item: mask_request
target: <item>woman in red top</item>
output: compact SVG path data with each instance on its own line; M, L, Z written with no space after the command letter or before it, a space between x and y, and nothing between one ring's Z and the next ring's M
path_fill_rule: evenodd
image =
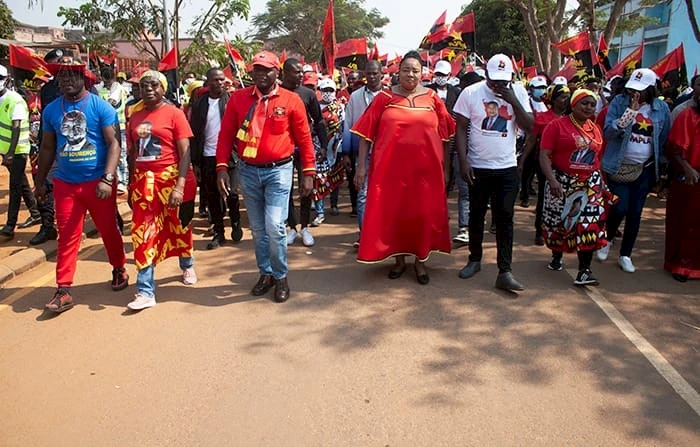
M552 84L547 90L546 101L551 108L545 112L535 113L535 120L533 131L527 135L527 137L524 148L519 160L518 169L520 177L524 169L524 163L528 158L530 153L534 150L536 163L536 172L538 180L538 188L535 223L535 233L534 244L540 246L544 245L544 239L541 234L542 215L544 194L544 190L546 179L539 164L540 141L544 128L551 122L563 115L566 111L569 104L570 94L569 88L565 85Z
M664 268L671 273L676 280L684 282L690 279L700 279L700 76L695 75L690 83L694 89L692 106L680 113L674 122L667 143L666 152L680 175L672 179L666 210L666 246Z
M573 284L578 285L598 285L598 281L593 277L590 268L594 251L606 245L605 222L608 214L610 195L604 182L600 168L603 139L601 129L593 122L596 104L596 94L589 90L579 89L572 94L570 101L570 113L551 122L544 130L541 141L540 163L547 180L544 197L542 235L553 256L548 268L557 271L562 270L563 252L578 252L579 272Z
M127 305L131 310L139 310L156 305L155 294L154 266L169 257L178 256L183 274L183 282L188 285L196 283L197 279L193 266L193 235L189 223L193 215L196 181L190 165L189 139L193 135L183 111L163 100L167 86L167 81L164 75L156 71L147 71L141 77L139 83L143 101L136 105L130 120L127 134L129 147L130 199L133 210L132 235L135 262L138 270L136 298Z
M379 262L393 256L397 260L389 275L390 279L398 279L406 269L405 256L412 255L416 257L415 270L419 284L428 284L429 277L424 264L432 251L450 253L451 246L445 190L445 172L449 172L449 140L455 129L455 123L438 95L420 84L422 69L420 55L413 50L405 55L400 65L399 84L390 90L380 92L354 126L353 131L361 137L355 183L358 188L363 185L368 172L367 203L357 260L366 263ZM365 165L370 142L374 142L368 171Z

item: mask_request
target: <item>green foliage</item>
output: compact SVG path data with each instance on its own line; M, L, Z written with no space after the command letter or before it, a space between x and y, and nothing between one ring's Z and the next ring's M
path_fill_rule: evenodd
M224 43L211 41L202 40L193 42L189 47L182 51L182 58L187 60L188 71L192 71L199 74L204 74L210 67L215 66L225 67L231 63ZM250 36L246 36L236 35L230 42L233 47L240 53L245 60L251 60L253 55L262 48L262 42L256 41Z
M319 60L321 55L321 38L323 23L327 10L328 1L310 0L268 0L266 6L267 11L252 18L252 23L256 29L255 38L265 42L266 46L273 50L280 52L285 50L305 56L308 60ZM334 0L334 11L336 39L337 43L350 38L367 37L370 42L383 36L381 30L390 20L383 16L376 8L368 9L364 6L364 0Z
M655 6L660 3L658 0L640 0L638 8L620 16L615 28L614 36L617 37L625 33L633 33L646 26L657 24L659 20L653 17L649 17L644 14L646 8ZM610 18L609 10L603 11L598 9L595 16L595 29L603 31L606 27ZM596 2L596 6L602 6L608 4L614 3L614 0L605 0Z
M163 57L165 50L163 43L158 48L152 39L162 39L165 27L159 1L127 0L91 0L77 8L60 7L58 15L64 18L63 24L85 29L85 44L91 43L91 48L99 48L110 45L115 38L130 40L139 51L157 60ZM249 0L205 0L197 3L204 6L199 14L195 17L192 28L189 32L196 45L192 50L180 55L180 66L187 66L187 58L194 57L195 51L209 51L216 47L214 43L227 29L232 20L238 17L247 19L250 8ZM172 0L173 11L179 11L186 0ZM176 31L172 33L177 39L178 23L175 17L167 25ZM197 54L198 58L209 59L208 53Z
M523 18L518 10L503 0L474 0L468 5L464 7L461 15L474 10L476 29L476 45L477 53L486 57L498 53L513 55L517 60L523 52L528 65L532 63L533 59L532 50Z
M14 21L11 10L7 6L4 0L0 0L0 38L7 39L14 39ZM7 47L1 45L0 50L0 58L8 58L8 52Z

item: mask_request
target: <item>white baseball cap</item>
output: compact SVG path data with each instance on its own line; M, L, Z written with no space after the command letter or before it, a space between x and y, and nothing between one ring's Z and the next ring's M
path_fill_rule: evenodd
M563 76L556 76L553 80L552 84L555 85L568 85L568 80Z
M314 71L314 69L311 65L307 64L304 64L302 68L302 72L305 73L310 71Z
M0 65L0 77L8 77L8 71L6 67L2 65Z
M503 54L496 54L489 59L486 67L487 77L491 80L496 80L511 81L514 73L512 62L510 58Z
M451 65L448 61L444 60L441 60L436 63L434 70L435 75L436 74L445 75L450 75L452 71L452 69Z
M331 88L336 91L336 85L334 81L332 79L328 78L324 78L319 80L318 85L318 89L320 90L324 90L330 88Z
M539 88L546 87L547 87L547 81L545 77L543 76L536 76L530 80L529 85L534 88L541 87Z
M633 71L630 77L625 86L625 87L633 90L642 91L646 89L651 86L655 86L658 79L658 77L655 72L647 68L640 68Z

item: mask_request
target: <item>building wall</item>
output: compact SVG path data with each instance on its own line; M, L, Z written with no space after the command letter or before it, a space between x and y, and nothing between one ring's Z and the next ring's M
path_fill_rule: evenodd
M687 69L689 78L692 77L696 67L700 72L700 42L697 41L691 27L686 6L684 0L674 0L671 10L671 25L668 38L668 50L671 50L683 43ZM700 0L691 0L696 13L700 15Z
M618 37L613 38L609 44L610 48L609 56L612 64L623 58L639 46L643 41L645 45L642 66L648 67L682 43L684 44L686 62L689 78L693 73L697 64L700 69L700 45L693 34L684 0L659 1L656 6L639 11L640 0L632 0L626 5L624 14L629 14L637 12L646 16L656 18L659 23L648 25L632 33L626 33ZM692 0L697 13L700 9L700 0Z

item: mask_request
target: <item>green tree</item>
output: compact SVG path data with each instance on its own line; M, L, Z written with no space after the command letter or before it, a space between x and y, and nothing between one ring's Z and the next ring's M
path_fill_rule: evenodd
M162 38L167 25L172 32L177 47L180 31L179 12L186 0L173 0L169 2L172 6L169 10L171 19L168 24L163 24L163 13L160 0L91 0L76 8L59 8L59 16L64 18L63 25L86 29L86 43L92 39L92 43L99 46L100 42L118 38L128 40L141 52L157 60L161 59L165 53L166 45ZM202 54L195 51L205 51L216 47L213 43L218 40L235 18L248 18L250 8L249 0L206 0L197 3L204 6L200 13L194 19L188 34L194 41L194 48L180 55L180 66L184 68L195 54L199 57L207 57L206 53ZM156 39L161 39L161 44L157 45Z
M5 39L14 39L14 21L11 10L7 6L4 0L0 0L0 38ZM0 58L8 58L8 51L6 46L0 46Z
M504 0L474 0L462 9L461 15L474 11L476 30L476 47L479 54L488 56L498 53L513 55L517 58L524 52L526 61L533 61L533 54L523 19L519 11Z
M188 69L196 73L203 73L213 66L227 67L231 62L224 43L211 41L212 42L194 43L184 50L182 56L188 60ZM262 48L263 42L255 40L252 36L247 35L245 36L237 35L229 41L233 47L238 51L245 60L251 60L254 54Z
M300 54L311 60L320 60L322 50L321 43L322 28L328 5L327 1L309 0L268 0L266 6L266 12L253 16L252 23L256 29L255 38L265 42L265 46L277 51L286 50ZM350 38L366 37L371 41L381 38L384 34L379 30L388 23L389 19L383 16L376 8L368 9L364 6L365 0L335 0L334 5L335 31L337 43Z

